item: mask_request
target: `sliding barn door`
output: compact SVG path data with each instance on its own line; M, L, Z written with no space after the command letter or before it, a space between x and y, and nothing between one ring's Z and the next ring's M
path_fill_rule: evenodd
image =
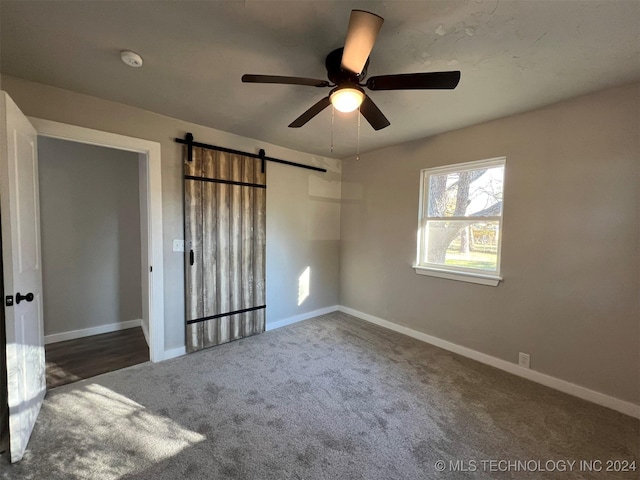
M184 169L185 173L185 219L186 335L187 351L191 352L263 332L265 328L265 260L266 216L266 177L262 159L197 147L185 147Z

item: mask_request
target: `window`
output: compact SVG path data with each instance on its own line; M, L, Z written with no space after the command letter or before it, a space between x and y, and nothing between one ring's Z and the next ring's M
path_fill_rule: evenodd
M417 261L414 267L417 273L496 286L500 280L500 255L503 205L503 186L505 157L421 170L420 214L418 233L418 246Z

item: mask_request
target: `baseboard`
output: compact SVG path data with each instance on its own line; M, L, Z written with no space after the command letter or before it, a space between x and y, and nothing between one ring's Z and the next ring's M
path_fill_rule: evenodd
M266 330L269 331L312 318L329 313L337 311L340 308L336 305L326 307L287 318L273 322L267 322L266 326Z
M182 356L186 354L186 348L187 347L183 346L182 347L178 347L173 349L167 350L165 350L163 360L166 360Z
M146 324L142 319L141 321L141 325L140 325L144 335L145 340L148 346L151 346L150 341L148 329Z
M635 418L640 418L640 405L619 399L587 388L534 370L523 368L516 364L482 353L394 323L372 315L344 306L338 306L338 310L366 321L409 336L438 347L491 366L551 388L617 411Z
M79 338L101 334L138 327L140 327L142 323L142 319L133 320L117 323L102 325L85 329L81 329L47 335L44 337L45 345Z

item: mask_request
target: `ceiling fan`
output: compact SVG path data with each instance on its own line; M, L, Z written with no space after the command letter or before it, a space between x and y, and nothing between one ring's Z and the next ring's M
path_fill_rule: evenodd
M326 56L325 64L329 81L309 78L268 75L244 74L241 82L283 84L333 88L328 95L320 100L291 123L289 127L300 128L331 104L338 110L344 112L354 111L360 106L360 112L376 131L391 125L389 121L366 93L363 87L373 91L382 90L435 89L455 89L460 79L460 71L414 73L408 74L384 75L371 77L363 84L369 63L369 56L384 19L372 13L360 10L352 10L344 47L334 50Z

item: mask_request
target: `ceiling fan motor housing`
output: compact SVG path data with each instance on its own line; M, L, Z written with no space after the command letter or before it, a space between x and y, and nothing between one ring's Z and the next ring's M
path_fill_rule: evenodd
M325 65L327 70L327 75L330 81L339 86L345 84L358 85L366 76L369 59L367 59L362 71L359 75L349 71L342 69L341 65L343 52L343 48L339 48L328 54L325 61Z

